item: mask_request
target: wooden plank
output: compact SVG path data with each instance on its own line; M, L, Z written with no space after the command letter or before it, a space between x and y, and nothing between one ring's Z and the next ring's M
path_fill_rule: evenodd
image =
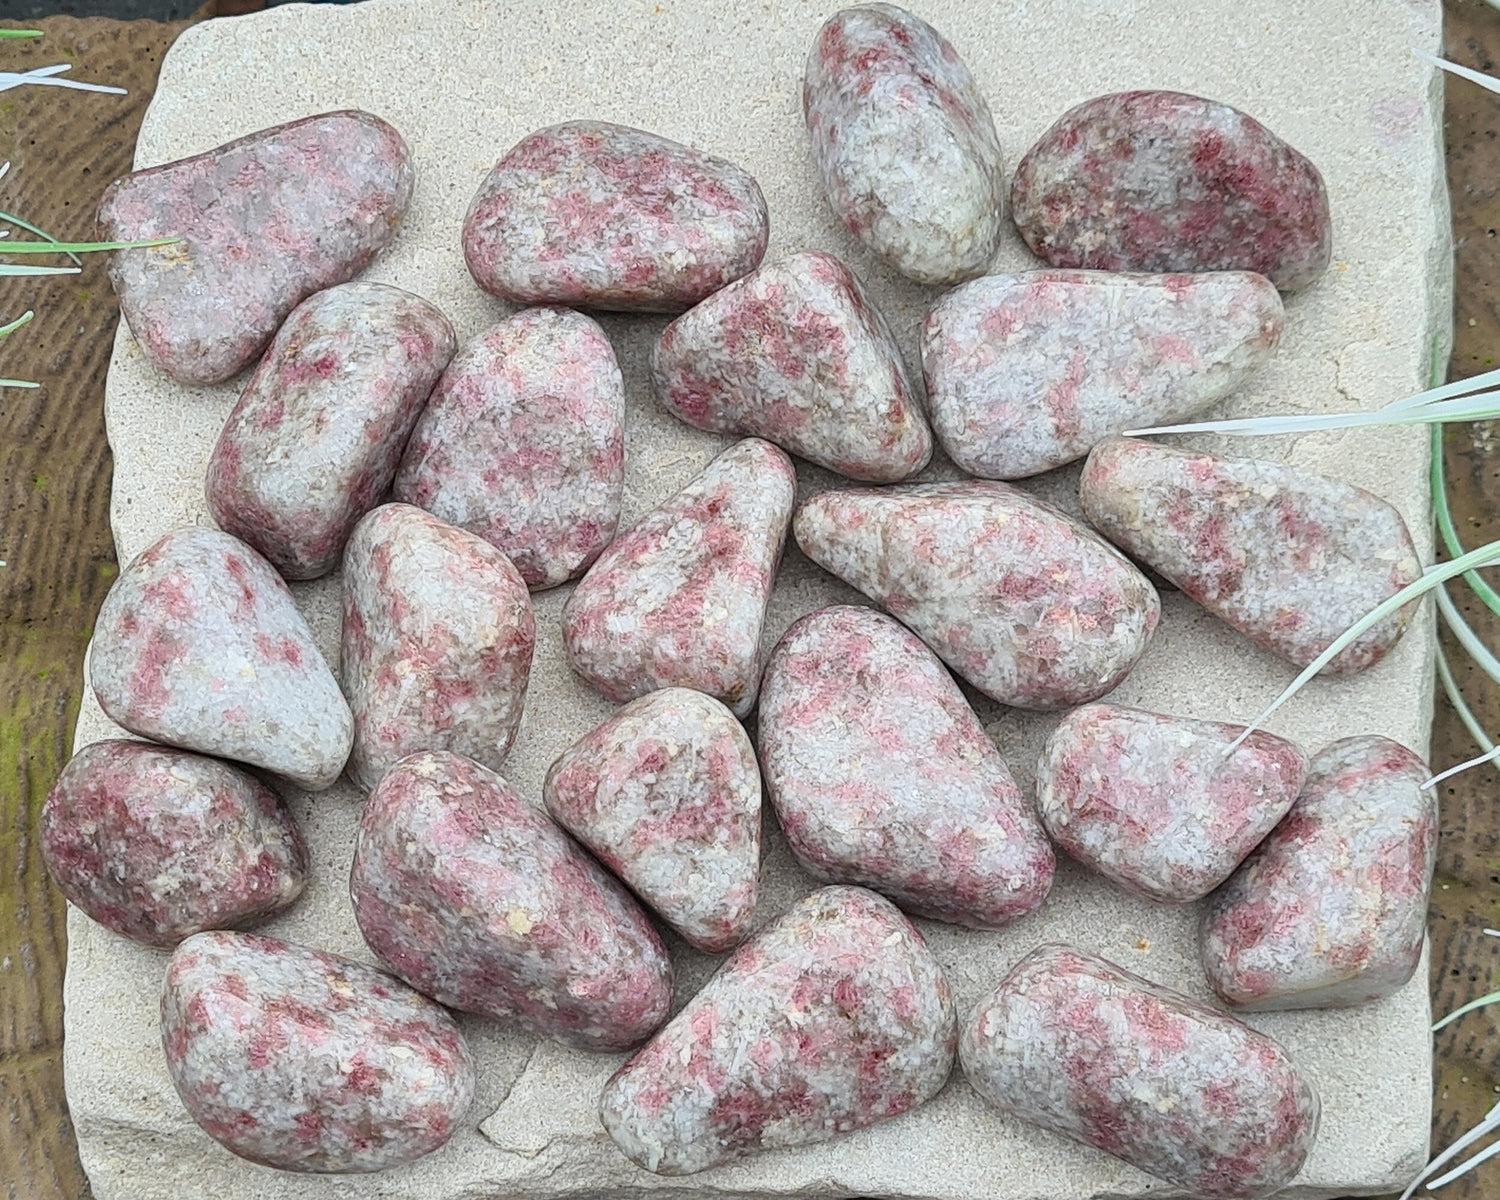
M0 390L0 679L0 1183L0 1194L20 1200L74 1200L89 1193L77 1156L63 1091L61 990L65 958L64 903L46 878L32 833L41 802L69 753L80 693L82 653L99 604L116 571L108 521L110 459L103 428L103 385L118 312L99 257L94 256L79 277L7 280L0 288L0 320L34 307L36 320L0 344L0 375L43 382L38 391ZM38 87L0 93L0 158L11 160L10 172L0 184L0 204L63 239L91 240L99 195L110 181L130 168L136 137L164 52L186 24L52 18L39 23L44 39L0 43L0 65L13 70L70 60L74 77L128 88L126 98Z

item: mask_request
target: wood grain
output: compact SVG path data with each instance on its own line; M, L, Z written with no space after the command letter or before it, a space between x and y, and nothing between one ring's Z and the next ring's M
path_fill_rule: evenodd
M82 655L97 608L116 570L108 522L110 459L103 426L103 385L118 313L100 257L92 256L78 277L6 279L0 287L0 321L34 308L36 320L0 343L0 375L42 382L39 390L0 389L0 809L0 1194L16 1200L76 1200L87 1193L63 1094L61 990L65 957L64 904L47 879L32 835L40 805L70 749L79 696ZM137 134L164 52L185 25L56 18L42 21L43 40L0 42L0 65L16 70L70 60L74 77L129 88L125 98L35 87L0 93L0 157L12 163L0 185L0 205L66 240L92 240L98 197L110 180L129 170Z

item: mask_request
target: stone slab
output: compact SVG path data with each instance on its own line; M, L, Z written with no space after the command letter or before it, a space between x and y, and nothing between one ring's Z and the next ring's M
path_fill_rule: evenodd
M397 241L367 274L431 297L467 338L507 311L471 284L459 253L459 227L470 196L495 158L533 127L584 116L643 126L738 161L760 179L772 212L772 255L819 247L844 255L888 314L912 365L919 319L936 294L895 277L858 248L824 208L798 112L800 67L813 33L837 0L372 0L349 8L295 5L189 29L169 55L136 152L141 168L201 151L264 126L336 107L362 106L396 123L413 146L418 175L415 205ZM1280 356L1226 412L1323 411L1380 405L1421 387L1446 356L1451 290L1448 214L1440 150L1441 84L1410 47L1439 48L1437 0L1246 0L1231 9L1166 0L1025 0L999 6L935 0L915 6L959 46L991 102L1009 166L1065 108L1094 94L1135 87L1175 87L1243 107L1310 156L1327 177L1334 216L1335 264L1324 281L1291 301ZM375 1178L295 1178L250 1165L223 1151L188 1120L165 1073L156 1032L156 997L165 957L109 934L71 913L65 1070L81 1154L98 1200L392 1197L430 1200L706 1193L729 1197L880 1195L955 1200L1095 1200L1168 1194L1146 1176L1105 1156L991 1113L957 1074L937 1100L906 1117L820 1147L770 1154L684 1180L660 1180L627 1164L600 1130L592 1109L599 1086L618 1063L535 1042L498 1023L464 1018L480 1065L480 1091L466 1127L443 1152ZM1305 1065L1324 1098L1323 1134L1290 1198L1386 1192L1405 1184L1426 1155L1431 1078L1425 962L1410 985L1388 1001L1355 1011L1255 1017ZM154 373L122 326L108 378L106 413L115 462L112 526L122 561L174 526L208 522L201 481L208 452L238 388L185 389ZM1157 980L1207 998L1192 956L1195 912L1136 901L1066 865L1044 910L998 935L923 924L964 1009L1039 941L1063 937ZM1249 719L1293 672L1171 593L1158 638L1116 699L1204 718ZM1343 735L1378 732L1426 750L1432 698L1429 613L1384 663L1357 679L1314 683L1271 726L1312 749ZM645 355L664 318L605 317L628 383L626 523L692 476L723 442L668 419L651 400ZM1424 433L1358 431L1261 442L1255 451L1369 486L1396 504L1430 553ZM289 796L314 845L310 892L270 932L366 959L345 894L359 796L346 785L317 797ZM526 715L506 774L532 797L550 760L610 707L566 672L558 629L561 591L539 597L539 649ZM792 551L777 587L768 639L808 609L855 596ZM1025 787L1049 720L981 704L980 713ZM767 920L809 887L771 828L760 917ZM337 655L337 580L296 587L325 653ZM713 963L675 943L682 1000L706 977ZM114 732L90 699L78 723L80 745ZM1077 471L1060 470L1030 486L1068 504ZM1012 232L995 265L1018 270L1031 261ZM799 463L803 493L829 485L830 476Z

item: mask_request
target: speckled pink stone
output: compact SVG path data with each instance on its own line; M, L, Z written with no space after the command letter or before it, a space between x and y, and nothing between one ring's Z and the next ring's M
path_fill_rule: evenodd
M797 544L813 561L866 594L917 633L954 671L1000 703L1031 709L1065 708L1108 694L1128 673L1144 652L1159 619L1159 598L1146 578L1101 538L1046 504L1004 483L968 481L875 489L830 490L803 502L794 519Z
M38 841L49 874L68 900L106 928L146 945L169 948L194 932L253 924L285 909L302 894L307 866L307 849L295 820L272 791L251 776L217 760L134 741L106 740L84 747L68 762L48 795L38 822Z
M168 963L161 1001L161 1035L169 1074L189 1114L208 1134L233 1153L257 1163L295 1172L338 1173L372 1172L415 1160L447 1143L470 1105L475 1087L474 1065L462 1034L446 1011L386 974L346 958L268 938L229 932L204 932L183 941Z
M499 776L467 758L441 751L409 755L386 773L366 805L356 841L350 889L356 920L370 948L383 963L417 989L452 1008L519 1023L526 1031L590 1051L617 1051L636 1046L667 1018L672 996L672 966L651 922L628 893L545 815Z
M411 430L456 345L451 325L436 307L418 296L384 284L360 282L331 287L304 300L287 318L228 418L210 457L206 486L208 505L218 526L252 545L288 579L311 579L334 569L353 526L388 492Z
M182 239L174 245L116 252L108 270L131 333L156 367L183 384L213 384L229 378L254 362L293 307L311 294L353 278L390 241L412 198L413 174L407 144L391 125L368 113L350 110L322 114L257 132L200 155L125 176L107 188L99 209L101 232L108 241Z
M1426 764L1410 750L1384 737L1368 736L1336 741L1313 758L1305 786L1288 816L1208 903L1201 930L1201 958L1210 983L1225 1003L1249 1010L1344 1007L1382 999L1407 984L1420 961L1438 837L1438 803L1435 790L1420 787L1431 776Z
M856 479L885 483L906 478L923 468L931 456L932 438L892 333L849 268L831 255L812 251L777 260L717 293L666 327L652 353L652 374L656 395L666 409L692 426L714 432L762 437L807 460Z
M891 903L864 889L834 886L807 896L736 951L660 1033L621 1068L606 1085L599 1103L602 1123L626 1157L651 1171L668 1176L690 1175L761 1150L812 1144L896 1117L935 1096L950 1075L955 1045L955 1016L948 985L920 934Z
M120 727L156 741L261 767L307 790L327 789L342 772L353 738L353 717L285 583L266 560L236 538L214 529L189 527L166 534L126 566L107 595L97 618L89 659L90 680L101 707Z
M801 103L829 204L846 228L870 249L919 284L952 284L979 274L997 251L1001 236L1004 198L1001 153L990 110L970 71L949 42L924 20L893 4L873 3L844 9L823 24L807 60Z
M1171 91L1133 91L1099 97L1070 109L1030 149L1017 167L1011 190L1012 217L1032 252L1053 266L1153 272L1254 271L1267 276L1284 292L1311 285L1327 268L1331 255L1331 218L1322 176L1310 161L1249 116L1225 104Z
M710 694L742 718L754 705L763 663L760 645L766 610L785 540L795 495L795 472L786 455L766 442L747 438L721 453L687 486L644 516L608 548L569 597L562 612L563 637L570 667L608 698L623 702L660 688L680 686Z
M1107 704L1092 704L1070 712L1049 737L1036 772L1036 803L1048 835L1062 850L1128 891L1171 904L1198 900L1223 882L1290 809L1306 775L1307 759L1293 743L1258 730L1226 758L1225 754L1244 726L1184 718Z
M395 482L394 498L418 506L485 539L510 558L531 588L553 587L581 573L612 540L618 523L624 475L624 384L611 344L598 324L582 314L560 309L531 309L503 320L461 348L444 373L415 428Z
M754 926L761 846L761 780L753 746L734 715L714 698L683 688L665 688L634 700L567 749L551 766L543 786L543 799L550 814L689 943L708 954L722 953L741 943Z
M1268 461L1227 458L1134 439L1114 438L1100 443L1090 454L1080 482L1081 504L1090 522L1121 549L1153 569L1201 605L1263 647L1301 667L1309 664L1352 624L1421 575L1422 568L1406 524L1396 509L1373 493L1330 478ZM1376 664L1403 635L1417 607L1415 600L1367 631L1323 669L1326 675L1351 675Z
M1290 1184L1309 1154L1317 1134L1321 1106L1315 1091L1281 1045L1240 1022L1074 948L1053 943L1035 949L961 1021L959 1054L967 1079L985 1100L1008 1114L1105 1151L1191 1195L1218 1200L1258 1200Z
M791 849L805 869L821 881L864 885L885 894L910 913L978 928L1001 928L1039 906L1051 888L1054 856L1033 811L963 695L937 657L900 623L869 608L837 606L818 610L792 625L771 655L761 689L758 744L768 791Z
M354 715L355 735L348 770L356 784L369 791L396 761L419 750L451 750L497 771L508 754L522 715L535 645L535 618L527 587L510 561L489 543L412 506L389 503L368 514L356 528L344 555L344 599L340 679Z
M770 235L766 203L753 177L732 163L648 132L600 121L573 121L535 131L505 154L484 181L471 204L463 228L463 253L473 279L487 291L519 304L562 304L603 309L679 312L757 267Z
M964 471L984 478L1013 479L1034 475L1081 457L1107 435L1182 420L1232 393L1273 355L1285 318L1279 294L1265 277L1247 272L1152 276L1053 270L988 276L946 293L928 313L921 336L928 411L936 435L951 459Z

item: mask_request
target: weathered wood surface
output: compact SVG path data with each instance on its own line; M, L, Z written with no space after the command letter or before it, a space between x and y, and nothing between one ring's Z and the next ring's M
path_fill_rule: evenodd
M83 651L93 618L115 569L107 518L110 461L102 419L103 382L118 312L98 260L79 276L52 281L10 280L0 285L0 321L35 307L36 321L0 345L0 374L43 381L40 391L0 391L0 745L0 1196L16 1200L74 1200L89 1194L76 1157L61 1079L61 989L65 950L61 900L48 885L32 838L38 808L67 753L78 703ZM0 186L0 207L27 216L60 237L91 237L92 214L103 186L129 167L137 131L163 54L183 25L55 18L38 23L48 35L41 43L0 43L3 68L69 59L77 76L128 87L124 99L36 89L0 94L0 156L13 164ZM1500 924L1500 772L1482 768L1445 786L1439 873L1432 911L1434 1008L1439 1014L1500 985L1500 942L1482 931ZM1500 98L1455 81L1448 88L1447 141L1457 249L1457 298L1453 378L1500 366ZM1449 1142L1500 1100L1500 1013L1471 1015L1438 1036L1434 1144ZM1449 488L1460 535L1470 547L1500 536L1500 439L1486 426L1450 430L1446 453ZM1481 0L1447 0L1449 57L1488 72L1500 71L1500 14ZM1482 722L1500 737L1500 688L1448 643L1460 685ZM1434 732L1433 765L1448 766L1476 752L1454 712L1440 699ZM1499 1159L1443 1193L1456 1200L1500 1195ZM1500 647L1500 622L1459 590L1454 597L1482 638Z

